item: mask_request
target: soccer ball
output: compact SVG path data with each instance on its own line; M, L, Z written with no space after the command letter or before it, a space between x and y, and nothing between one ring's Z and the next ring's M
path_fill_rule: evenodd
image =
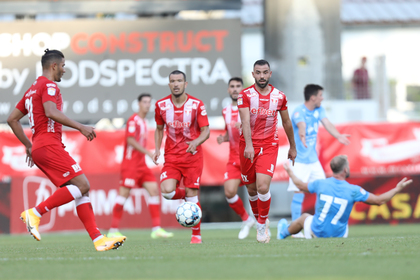
M202 216L202 212L200 208L197 204L190 202L185 202L178 206L176 213L176 218L179 224L185 227L192 227L197 225L200 221Z

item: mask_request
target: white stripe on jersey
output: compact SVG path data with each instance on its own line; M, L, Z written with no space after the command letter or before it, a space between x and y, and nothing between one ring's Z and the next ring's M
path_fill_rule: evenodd
M249 101L249 109L256 108L258 111L258 109L260 106L260 95L254 88L250 88L251 97ZM250 127L254 127L255 129L255 122L257 121L258 115L259 114L250 114ZM253 133L253 131L251 131L251 136Z
M268 109L274 111L276 115L273 117L269 116L266 120L266 125L265 130L266 132L270 130L271 127L275 126L276 130L274 134L274 138L275 140L278 139L277 132L277 124L278 120L277 115L277 110L279 102L279 98L277 98L279 95L279 90L275 88L274 89L270 94L269 96L270 100L269 107Z

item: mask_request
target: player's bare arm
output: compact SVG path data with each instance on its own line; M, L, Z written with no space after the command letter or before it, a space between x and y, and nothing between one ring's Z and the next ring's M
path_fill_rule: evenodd
M290 146L290 148L288 154L288 159L292 160L292 164L294 165L294 161L297 155L296 145L294 140L294 136L292 123L289 117L288 111L287 109L285 110L280 111L280 115L282 119L282 125L286 133Z
M147 155L151 158L153 159L153 154L148 150L137 142L135 138L131 136L127 138L127 143L130 145L136 150L142 153Z
M227 130L226 133L224 135L220 135L217 137L217 141L219 145L223 143L224 142L229 142L229 138Z
M408 180L405 176L396 186L396 187L380 195L377 195L370 193L367 200L365 202L366 204L375 205L381 205L389 201L393 196L401 191L406 187L412 183L413 181L412 179Z
M86 137L88 141L92 141L95 137L96 139L96 134L93 127L87 126L86 126L67 117L66 115L56 108L56 104L52 101L48 101L43 103L44 110L47 117L66 126L73 128L77 130Z
M24 132L20 120L24 115L21 111L15 108L10 115L7 120L8 125L10 126L13 132L22 144L25 146L26 150L26 162L30 168L31 167L35 164L34 163L32 159L32 144L31 142Z
M308 187L308 183L304 182L295 175L291 169L289 163L285 163L283 166L285 170L288 174L289 176L292 180L294 184L298 187L300 191L307 192L309 192Z
M197 138L190 142L186 142L189 146L187 150L185 151L188 153L194 154L196 152L196 148L203 143L209 138L210 134L209 126L205 126L200 128L200 134Z
M304 122L300 122L298 123L297 124L299 137L301 141L305 148L307 148L306 141L306 123Z
M158 125L156 126L155 135L155 151L153 155L152 159L156 166L159 163L157 162L160 156L160 148L162 144L164 129L164 125Z
M351 136L348 134L340 134L336 128L328 119L329 118L323 118L321 121L326 130L342 144L347 145L351 144L350 143L349 139L346 139Z
M250 159L252 163L255 155L255 152L253 146L251 135L250 120L250 114L249 109L250 108L247 107L243 108L239 108L239 113L241 118L242 126L242 132L245 140L246 146L244 152L244 157Z

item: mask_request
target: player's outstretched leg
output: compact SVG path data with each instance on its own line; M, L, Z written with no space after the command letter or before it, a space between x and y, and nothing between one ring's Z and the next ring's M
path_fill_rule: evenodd
M41 215L37 212L35 208L31 208L31 209L26 210L21 213L20 218L26 225L28 232L38 241L42 240L38 229L41 217Z
M236 194L231 198L226 197L226 199L229 205L241 218L243 222L242 223L241 229L238 235L239 240L240 239L245 239L248 235L250 230L253 226L255 224L255 220L250 217L246 211L242 201L240 197Z
M288 230L288 224L286 219L281 219L278 224L277 229L277 239L284 239L289 236L290 236L290 234Z
M201 230L201 220L196 226L192 227L191 226L192 231L192 235L190 244L200 244L202 243ZM189 202L196 203L200 208L201 210L201 206L198 199L198 196L195 196L191 197L186 197L185 200Z
M161 221L160 212L161 206L159 196L150 196L148 200L148 205L149 211L152 221L152 228L151 237L152 239L163 238L169 238L173 237L174 234L172 232L168 232L161 228Z
M304 199L304 193L294 193L292 202L291 207L292 221L294 221L298 219L301 216L302 212L302 206ZM302 232L298 232L298 233L292 235L292 237L297 238L304 238L304 236Z

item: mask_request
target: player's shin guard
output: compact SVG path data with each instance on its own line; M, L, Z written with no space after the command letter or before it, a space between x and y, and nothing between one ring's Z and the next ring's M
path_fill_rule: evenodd
M159 196L153 196L148 199L148 206L152 221L152 226L153 228L160 227L161 223L160 212L160 203Z
M90 200L88 196L82 196L82 197L75 200L77 213L79 218L82 222L91 239L93 240L102 235L97 227L95 219L94 214Z
M265 224L267 218L269 213L271 201L271 194L269 190L266 194L262 194L258 193L258 210L259 212L258 223L263 224Z
M292 202L291 206L291 210L292 220L293 221L297 219L301 216L302 212L302 206L304 199L304 193L294 193Z
M82 197L82 194L77 186L73 185L68 185L58 189L49 197L44 201L37 205L35 208L40 215L42 215L51 210L55 208L68 203L74 200L75 199Z
M258 195L254 195L256 196L249 196L249 200L253 214L256 220L258 220L259 215L258 200Z
M191 226L192 231L192 235L195 236L200 236L201 234L201 220L196 226L192 227ZM198 196L195 196L191 197L186 197L185 199L186 201L196 203L200 208L201 210L201 206L198 199Z
M226 198L227 201L230 207L241 217L242 221L246 221L247 220L249 216L244 207L243 202L240 197L236 194L233 198Z
M116 198L115 203L113 210L112 216L111 227L113 229L117 229L119 228L119 224L123 214L123 207L126 200L126 198L122 196L118 195Z

